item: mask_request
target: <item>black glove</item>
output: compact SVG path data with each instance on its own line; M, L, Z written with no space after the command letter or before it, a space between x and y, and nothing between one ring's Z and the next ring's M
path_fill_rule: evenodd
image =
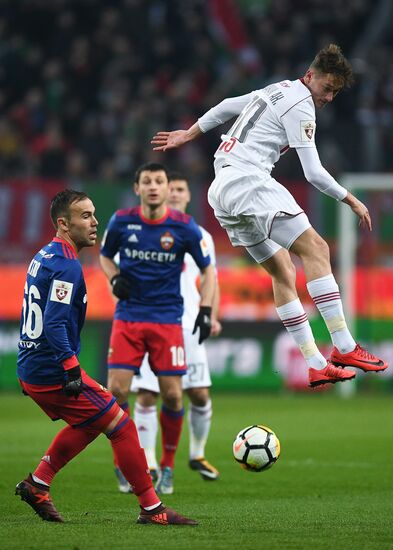
M112 291L115 296L121 300L126 300L130 297L131 291L131 286L129 282L125 277L120 274L115 274L110 281L112 287Z
M65 379L63 383L63 390L65 394L69 397L75 397L76 400L83 389L83 382L82 382L80 366L79 365L65 371Z
M193 333L194 335L199 327L199 344L200 344L209 337L211 330L211 314L212 308L207 306L201 306L197 317L195 323L192 335Z

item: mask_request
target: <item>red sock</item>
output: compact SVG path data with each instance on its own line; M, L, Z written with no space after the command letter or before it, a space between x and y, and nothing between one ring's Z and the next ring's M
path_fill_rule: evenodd
M48 485L50 485L56 473L73 458L76 456L102 432L90 428L74 428L67 426L56 435L51 445L41 460L33 475L34 475Z
M138 498L140 505L145 508L159 504L160 500L156 494L154 489L145 456L144 450L141 448L136 428L134 422L130 418L123 415L120 421L113 431L107 436L110 440L116 461L124 476L132 487L134 492Z
M180 437L183 422L184 412L184 408L179 411L174 411L162 404L160 415L160 420L162 436L162 440L163 454L159 465L162 467L168 466L172 468L174 467L174 460Z
M119 405L122 410L126 413L129 418L130 416L130 411L129 404L127 401L120 405ZM117 462L116 456L114 452L113 453L113 460L115 468L119 468L119 464ZM112 449L113 451L113 448Z

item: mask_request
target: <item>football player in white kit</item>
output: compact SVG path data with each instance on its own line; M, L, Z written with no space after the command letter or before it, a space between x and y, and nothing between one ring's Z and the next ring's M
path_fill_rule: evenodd
M205 345L198 342L199 337L198 333L193 333L195 318L199 310L200 298L197 283L200 274L200 270L190 255L186 253L181 278L181 291L184 301L184 311L182 323L187 369L187 374L182 377L182 386L190 400L188 417L189 425L189 468L198 471L204 480L215 480L219 478L219 471L205 459L205 447L211 425L212 405L209 393L211 381ZM139 375L133 377L131 390L138 393L134 409L134 419L137 427L141 445L144 449L153 480L158 475L156 490L160 493L173 493L173 471L159 471L155 450L158 427L156 404L160 392L157 378L151 370L146 356L142 364ZM169 176L170 190L168 205L172 208L185 212L191 196L187 180L180 174L174 173ZM219 296L218 283L216 287L211 320L211 336L217 336L221 331L221 325L217 319ZM212 236L200 225L201 231L213 265L215 265L215 250Z
M272 278L274 298L277 312L287 330L292 334L308 365L310 387L347 380L355 378L355 371L343 367L355 367L367 372L385 370L388 366L386 362L373 355L356 343L346 325L339 289L332 272L328 245L312 227L306 215L285 187L271 177L271 171L281 154L294 147L300 160L306 179L319 190L337 200L346 203L359 218L359 225L372 230L371 218L366 206L338 183L321 164L315 143L315 108L319 109L331 102L340 90L351 85L353 81L352 69L338 45L330 44L318 53L303 77L294 81L285 80L239 97L226 99L208 111L187 130L157 133L152 140L155 151L165 151L182 145L236 116L237 118L228 133L221 136L222 141L215 154L215 178L209 189L208 199L221 226L225 228L233 245L245 247L252 257L268 271ZM307 281L307 288L326 324L334 346L330 358L326 360L317 348L307 317L296 290L296 271L288 251L298 256L302 262Z

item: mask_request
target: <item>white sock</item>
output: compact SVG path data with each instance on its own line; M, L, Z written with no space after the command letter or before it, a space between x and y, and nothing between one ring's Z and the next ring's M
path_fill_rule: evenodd
M324 368L327 362L316 346L314 338L307 316L299 299L293 301L276 308L278 314L288 332L292 335L295 340L309 367L320 369Z
M156 441L158 429L158 420L156 406L146 407L141 406L137 401L134 407L134 418L141 446L145 452L147 462L150 469L158 469L158 465L156 457Z
M39 478L33 474L32 475L33 480L37 483L39 483L43 485L48 487L49 489L49 485Z
M144 506L144 510L149 511L155 510L154 509L159 507L162 503L161 500L160 502L151 506L145 507Z
M338 286L333 275L333 274L316 279L307 283L307 288L309 293L323 318L330 333L333 344L341 353L347 353L351 351L356 347L356 343L347 327L344 316L341 298Z
M192 459L201 458L205 456L205 447L211 425L212 411L212 401L209 399L205 406L196 406L190 403L188 416L190 437L189 454L189 458Z

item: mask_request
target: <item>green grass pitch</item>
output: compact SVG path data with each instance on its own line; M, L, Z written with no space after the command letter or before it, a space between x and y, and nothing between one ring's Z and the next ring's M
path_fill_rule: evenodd
M187 467L187 429L183 432L175 474L175 494L164 498L167 504L200 521L197 527L139 526L135 522L139 510L135 497L117 492L111 464L111 450L104 435L59 473L53 484L52 497L67 523L55 524L44 522L14 494L14 486L34 467L61 425L50 421L29 398L14 394L0 394L1 441L0 466L0 545L1 549L80 550L166 549L171 550L240 549L244 550L331 549L376 550L393 548L393 401L390 395L371 396L361 395L344 400L330 393L272 396L249 394L213 394L214 415L207 456L221 471L222 477L218 482L205 482ZM240 429L252 423L262 423L275 430L281 441L282 453L276 465L265 473L244 472L233 459L231 449L234 437Z

